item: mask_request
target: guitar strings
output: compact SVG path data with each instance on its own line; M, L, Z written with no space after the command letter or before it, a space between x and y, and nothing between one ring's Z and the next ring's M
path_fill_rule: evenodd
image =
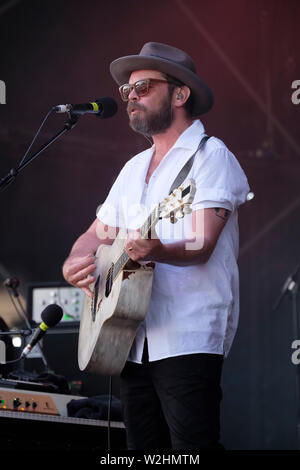
M130 258L128 254L127 254L125 250L123 250L121 254L117 260L110 268L108 272L107 279L110 282L114 282L117 277L123 268ZM150 214L141 228L141 234L142 238L145 238L145 236L149 231L152 227L154 223L159 219L156 215L157 208L155 208Z
M111 265L108 271L106 278L106 286L108 282L111 286L119 274L130 258L124 249L116 262ZM145 238L145 235L149 233L149 231L159 218L157 215L157 208L155 208L150 214L141 228L141 234L142 238ZM95 285L94 288L95 290Z

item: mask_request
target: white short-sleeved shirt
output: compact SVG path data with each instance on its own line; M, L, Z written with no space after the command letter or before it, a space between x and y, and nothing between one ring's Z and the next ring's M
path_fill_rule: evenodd
M141 363L144 341L146 335L148 341L149 361L153 361L168 357L196 353L205 353L228 354L237 328L239 312L239 280L237 263L238 249L238 206L245 202L249 189L247 179L235 156L231 153L222 141L214 137L210 137L203 151L196 154L193 166L188 176L195 180L196 188L192 209L217 207L226 208L232 212L207 263L182 267L156 262L154 272L152 291L147 316L138 331L129 355L128 360ZM103 223L113 227L125 227L130 230L139 228L154 207L168 195L171 185L184 164L196 150L200 141L204 134L204 128L200 120L195 120L192 125L181 134L173 146L164 157L146 185L145 179L154 150L154 146L138 154L128 161L119 174L97 216ZM169 219L162 219L156 226L156 232L163 243L168 243L188 237L192 229L192 217L190 213L175 224L170 224Z

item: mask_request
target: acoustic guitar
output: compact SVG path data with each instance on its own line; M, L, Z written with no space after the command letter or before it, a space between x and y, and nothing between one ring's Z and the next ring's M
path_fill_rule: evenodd
M96 268L94 272L95 282L90 285L94 298L85 295L82 309L79 333L78 350L78 363L80 369L107 375L118 375L123 369L139 326L145 319L151 294L154 263L137 263L132 261L124 249L127 233L126 229L120 229L117 236L112 245L100 245L95 256ZM193 180L189 179L156 206L140 229L141 238L148 238L151 231L160 219L167 218L173 223L192 211L190 205L193 200L195 192L195 185Z

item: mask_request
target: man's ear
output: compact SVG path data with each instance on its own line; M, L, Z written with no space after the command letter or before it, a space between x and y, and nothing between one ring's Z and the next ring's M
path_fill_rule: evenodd
M185 86L179 87L177 87L174 91L174 105L178 107L179 107L183 106L188 99L191 93L189 87Z

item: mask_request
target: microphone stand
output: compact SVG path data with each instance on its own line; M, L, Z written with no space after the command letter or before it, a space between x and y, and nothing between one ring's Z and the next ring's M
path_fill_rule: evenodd
M300 268L300 262L296 267L292 274L289 275L284 284L282 288L279 296L272 309L274 311L278 308L285 294L288 293L291 295L292 305L292 310L293 330L295 339L300 339L299 325L299 321L297 309L297 298L299 290L299 285L295 279L298 272ZM300 364L295 364L296 370L296 392L297 414L297 449L300 450Z
M8 186L15 180L20 171L39 155L54 142L65 133L73 128L79 119L79 115L70 112L68 113L69 117L65 123L63 128L53 137L47 142L35 153L30 157L16 167L11 169L8 174L0 179L0 189L4 190ZM54 109L51 111L54 112Z
M0 179L0 191L5 189L15 180L17 176L20 172L22 170L48 147L57 140L64 134L72 129L76 124L80 116L69 111L68 114L68 120L64 123L64 127L42 146L41 146L39 150L32 155L31 157L25 158L32 145L34 141L41 129L46 119L54 112L55 112L55 108L52 108L49 112L43 123L31 144L21 162L16 168L12 168L9 173ZM47 362L45 357L39 344L38 346L41 354L42 360L45 366L47 371L49 370ZM27 327L32 332L31 326L22 308L23 317ZM18 297L19 295L15 287L13 293L15 297ZM21 330L18 334L25 336L24 331Z
M16 286L10 286L12 287L8 287L8 289L11 289L14 297L18 298L19 305L21 306L22 316L22 317L25 322L29 332L32 333L32 329L30 323L28 319L25 311L19 299L19 293ZM43 363L47 372L49 371L49 367L45 356L39 343L37 343L37 346L39 350L41 357ZM23 332L27 330L21 330L19 334L20 334L24 337L29 335L28 334ZM7 334L15 334L17 333L11 332L7 332ZM20 360L24 362L24 358L20 358Z
M20 172L24 168L47 148L54 142L59 139L62 135L73 128L76 124L80 116L69 111L68 114L68 120L64 123L64 127L57 133L48 141L36 152L30 157L25 159L27 153L30 149L34 141L41 129L46 119L54 112L55 112L55 108L52 108L48 113L43 123L35 137L32 142L21 162L16 168L12 168L7 175L0 179L0 190L4 190L15 180L17 176ZM38 345L41 354L42 360L45 366L47 371L49 370L47 362L45 357L40 346ZM30 324L22 308L23 317L27 327L31 332L32 330ZM13 288L13 295L18 298L19 295L16 289L17 288Z

